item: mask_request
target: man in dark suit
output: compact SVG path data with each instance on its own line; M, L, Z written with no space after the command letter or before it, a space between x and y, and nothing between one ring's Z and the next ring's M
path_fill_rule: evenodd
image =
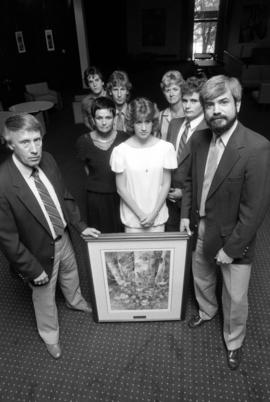
M61 356L61 350L59 342L59 327L55 295L56 283L58 279L68 307L90 313L92 309L82 296L80 288L76 261L68 230L72 225L86 241L89 237L97 237L99 233L96 229L88 228L86 224L81 220L79 211L74 199L69 193L62 181L60 172L55 161L49 153L42 153L42 144L41 127L39 122L33 115L14 115L6 120L4 128L4 136L13 154L0 166L0 245L1 249L9 261L11 267L19 277L29 284L32 290L32 297L39 334L44 341L51 356L57 359Z
M236 369L240 363L248 313L248 289L257 231L269 206L270 194L270 143L267 139L243 126L237 119L241 101L241 86L237 79L221 75L210 78L204 85L200 94L206 121L210 127L191 141L191 160L190 169L185 182L182 205L180 230L186 230L189 234L194 231L193 239L195 248L192 267L193 271L195 295L199 306L199 313L189 321L189 328L196 328L213 318L218 310L216 294L217 267L219 266L222 276L223 333L227 351L227 359L230 369Z
M171 142L175 147L177 155L178 167L173 173L171 187L167 199L167 204L169 213L169 217L166 223L166 231L179 231L182 190L187 171L189 155L190 155L190 141L192 136L198 131L207 128L203 113L203 109L200 100L199 95L200 89L207 79L194 77L189 77L181 87L182 95L182 101L185 117L172 119L169 125L167 141Z

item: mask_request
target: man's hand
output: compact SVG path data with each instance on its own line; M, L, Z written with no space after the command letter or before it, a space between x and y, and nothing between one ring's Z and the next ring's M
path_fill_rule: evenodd
M176 201L181 199L182 197L182 190L179 188L170 188L170 190L167 197L171 202L176 202Z
M217 265L226 264L231 264L233 262L233 258L230 257L225 253L223 249L220 249L217 254L215 258L216 259L216 263Z
M184 219L181 219L180 224L180 232L182 232L186 231L189 236L193 235L192 234L191 230L190 229L190 220L186 218L182 218Z
M49 282L49 280L48 276L44 270L38 277L33 280L34 285L43 285Z
M93 237L96 238L102 233L98 230L94 228L87 227L86 230L85 228L81 234L81 237L86 241L91 240Z

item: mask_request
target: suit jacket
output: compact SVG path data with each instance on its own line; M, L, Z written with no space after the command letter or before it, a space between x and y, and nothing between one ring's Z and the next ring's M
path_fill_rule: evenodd
M178 150L177 158L178 164L178 168L173 172L172 177L172 187L177 188L183 188L185 178L187 174L189 164L188 163L189 158L190 154L190 141L192 137L199 131L207 128L208 127L204 119L203 119L196 128L192 135L187 142L181 154ZM171 120L168 130L168 134L167 141L171 142L176 149L176 144L179 131L182 125L186 118L176 118Z
M54 242L49 227L40 207L35 197L16 166L13 161L12 156L0 166L0 245L1 249L9 261L13 270L26 282L38 277L44 269L50 278L54 260ZM68 228L72 225L81 233L88 225L81 221L79 210L72 195L68 192L61 178L61 174L55 161L51 155L44 152L41 160L40 167L44 172L52 184L59 200Z
M215 257L219 249L223 248L226 254L233 258L235 263L245 264L251 262L253 258L256 234L269 205L270 199L270 143L267 139L238 123L236 128L229 140L216 171L208 193L205 206L206 214L206 228L204 240L204 253L207 259L211 259ZM185 181L181 215L182 218L190 218L191 228L194 232L194 241L196 239L199 216L199 212L206 161L212 136L212 130L208 129L201 132L191 140L191 159L190 168Z

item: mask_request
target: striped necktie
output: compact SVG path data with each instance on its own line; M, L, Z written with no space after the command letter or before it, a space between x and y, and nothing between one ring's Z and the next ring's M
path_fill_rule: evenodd
M182 155L181 154L184 148L187 141L188 132L190 128L190 123L187 121L185 125L185 128L183 133L182 134L179 145L178 150L178 155Z
M62 235L64 231L64 224L56 207L54 202L49 193L48 190L44 184L41 180L39 176L39 173L37 168L33 168L32 176L33 176L35 184L39 194L53 226L56 236Z

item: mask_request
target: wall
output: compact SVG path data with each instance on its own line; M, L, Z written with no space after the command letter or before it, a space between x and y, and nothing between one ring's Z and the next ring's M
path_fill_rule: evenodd
M146 2L143 0L138 0L129 3L127 10L127 48L128 54L135 56L140 54L147 53L170 57L180 59L186 58L186 40L185 17L186 9L184 9L185 2L178 0L149 0ZM163 24L158 25L159 17L161 21L163 12L165 16L164 25L164 39L163 37ZM148 32L147 24L150 30L152 27L155 34L151 37L147 37ZM153 19L158 23L148 24L150 18L151 21L151 13L153 13ZM161 15L155 16L155 8L158 14L161 9Z
M68 86L75 86L80 85L80 76L79 61L72 0L1 0L0 7L0 48L1 64L0 77L1 91L0 98L11 96L10 102L22 100L24 84L34 82L46 80L53 88L60 90ZM52 29L55 49L54 51L47 51L44 29ZM19 54L15 37L15 31L22 31L23 33L26 52ZM7 80L11 81L9 88L6 84Z
M84 0L85 19L87 30L87 39L89 47L89 60L91 65L95 65L101 69L104 74L106 79L111 71L118 69L126 69L126 24L125 13L126 1L131 3L131 0L126 0L108 1L105 3L101 1Z
M242 58L250 57L252 53L252 49L255 47L270 47L270 5L268 0L249 0L235 1L231 0L230 15L228 19L230 22L229 36L227 42L227 50L235 56ZM263 15L261 20L256 21L256 19L252 18L248 22L248 16L247 9L254 6L255 11L257 7L257 14L261 5L265 5L267 10L265 14L262 10ZM248 29L252 29L253 24L255 28L260 29L259 35L257 35L255 31L247 32ZM264 25L264 32L261 29ZM242 34L241 31L241 25L242 27ZM263 36L262 38L258 37ZM266 30L265 36L264 34Z

